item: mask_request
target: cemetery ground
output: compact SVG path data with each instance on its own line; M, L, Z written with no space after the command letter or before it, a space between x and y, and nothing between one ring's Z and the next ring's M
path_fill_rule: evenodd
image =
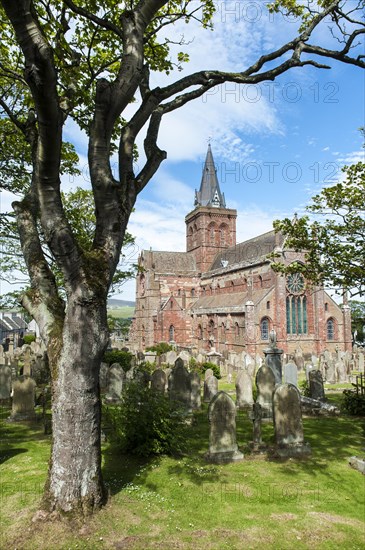
M185 454L173 457L158 457L145 460L132 456L124 456L110 443L103 444L103 475L111 496L107 505L93 517L82 521L55 515L46 521L37 513L47 472L51 436L44 435L42 423L5 423L11 409L0 409L0 494L1 500L0 523L0 549L7 549L165 549L211 549L276 548L280 549L333 548L359 549L365 547L365 476L348 466L348 457L364 454L365 418L342 415L338 417L303 417L304 434L312 449L312 456L306 459L275 460L250 453L248 444L252 436L252 423L242 410L237 414L237 439L239 448L245 455L243 462L224 465L208 464L203 457L208 448L209 430L207 418L207 404L203 404L202 410L194 414L192 424L185 429ZM274 441L272 424L263 424L263 440L271 445ZM221 380L218 387L234 395L234 386ZM329 402L339 404L343 395L338 392L328 395Z

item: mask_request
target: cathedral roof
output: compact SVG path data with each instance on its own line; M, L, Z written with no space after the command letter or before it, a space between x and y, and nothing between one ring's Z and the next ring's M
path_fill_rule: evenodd
M195 191L195 206L204 206L222 208L226 208L226 206L224 194L221 193L214 162L210 144L209 143L204 167L199 191Z
M242 312L245 304L248 300L252 300L256 306L266 296L273 290L271 289L265 289L255 290L253 296L249 298L249 294L247 291L243 292L229 293L215 294L207 296L202 296L191 306L191 310L195 313L199 314L214 312L222 312L229 313Z
M152 251L143 250L143 267L147 269L152 268L156 273L167 274L184 274L197 273L195 258L194 256L185 252Z
M282 246L284 241L283 235L281 233L277 233L277 235L274 230L248 240L226 249L216 255L212 264L209 270L209 272L218 270L227 269L237 265L244 267L259 263L265 261L267 261L266 256L274 251L276 246Z

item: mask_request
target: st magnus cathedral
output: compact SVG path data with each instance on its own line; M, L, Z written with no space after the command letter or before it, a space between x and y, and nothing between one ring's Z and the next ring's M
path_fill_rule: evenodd
M286 249L282 234L271 231L241 243L236 243L236 210L227 208L224 195L220 189L211 149L209 144L199 191L195 192L194 209L186 215L186 252L143 250L139 258L139 271L136 288L136 309L131 331L130 344L134 349L142 349L159 342L173 342L181 348L192 348L203 351L215 350L221 353L229 351L245 351L251 354L261 353L268 346L270 330L276 330L278 347L291 354L300 346L303 352L319 354L324 351L352 350L350 306L344 304L341 308L322 288L309 286L299 272L285 277L273 271L267 255L275 251L285 264L304 261L304 254Z

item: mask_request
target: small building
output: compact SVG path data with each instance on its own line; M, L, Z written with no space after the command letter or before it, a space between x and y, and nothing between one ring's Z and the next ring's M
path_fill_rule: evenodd
M129 345L135 349L142 349L161 341L174 342L178 345L206 351L215 348L219 353L244 350L251 354L261 353L268 346L270 330L275 329L277 336L277 345L287 353L293 353L300 346L304 353L320 353L325 350L352 350L351 321L350 308L346 305L341 308L322 288L309 286L299 271L286 277L273 271L268 254L276 252L284 263L304 262L304 254L286 249L283 235L271 231L241 243L236 243L236 210L227 208L224 195L220 189L211 149L209 144L199 191L195 192L194 209L185 217L186 231L186 252L143 250L139 258L139 272L136 283L136 305Z

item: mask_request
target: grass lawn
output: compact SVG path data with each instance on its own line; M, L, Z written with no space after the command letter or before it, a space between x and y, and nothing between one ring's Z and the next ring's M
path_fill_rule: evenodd
M306 460L269 460L264 455L254 456L249 453L248 443L251 437L251 421L240 411L237 419L238 443L245 456L244 462L220 466L205 463L204 454L208 448L207 408L204 404L202 411L195 415L192 426L187 428L185 456L154 458L148 461L120 455L109 443L103 448L103 473L111 496L106 507L93 517L83 522L72 520L32 521L40 500L47 469L50 445L50 437L43 435L41 424L10 424L3 422L9 411L1 408L0 443L0 482L1 494L0 529L0 548L33 550L74 549L247 549L360 549L365 548L365 476L347 466L347 458L353 455L364 456L365 419L345 416L334 418L303 418L305 436L312 448L312 457ZM269 445L273 442L273 426L265 423L262 436ZM339 402L342 396L334 394L329 396L331 403Z
M108 308L107 313L112 317L118 319L125 319L130 318L134 316L135 308L131 306L121 306L123 307L115 308Z

